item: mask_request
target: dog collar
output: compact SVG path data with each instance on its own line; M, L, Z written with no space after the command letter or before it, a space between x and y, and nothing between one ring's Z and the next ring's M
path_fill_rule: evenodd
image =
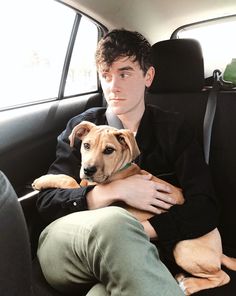
M130 162L128 163L123 167L116 172L120 172L126 169L131 166L132 163Z

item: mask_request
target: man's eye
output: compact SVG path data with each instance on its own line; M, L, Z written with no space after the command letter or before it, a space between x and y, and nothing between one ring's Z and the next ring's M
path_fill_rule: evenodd
M108 147L104 149L103 154L104 154L108 155L113 153L115 150L115 149L111 147Z
M89 150L90 148L90 144L88 143L84 143L83 145L85 150Z
M106 81L110 81L111 80L111 76L108 74L105 73L101 75L102 79L104 79Z
M124 72L126 73L121 73L120 76L121 78L125 78L129 76L129 73L128 73Z

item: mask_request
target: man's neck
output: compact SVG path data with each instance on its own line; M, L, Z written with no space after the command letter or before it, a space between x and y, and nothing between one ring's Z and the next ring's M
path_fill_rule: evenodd
M118 117L121 121L125 129L128 129L135 133L137 132L139 125L145 109L145 107L141 108L140 108L137 110L131 111L125 114L118 115Z

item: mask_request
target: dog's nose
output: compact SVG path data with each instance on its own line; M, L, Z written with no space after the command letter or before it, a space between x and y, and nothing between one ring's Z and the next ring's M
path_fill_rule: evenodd
M91 166L84 168L84 174L89 177L93 176L96 172L97 170L96 166Z

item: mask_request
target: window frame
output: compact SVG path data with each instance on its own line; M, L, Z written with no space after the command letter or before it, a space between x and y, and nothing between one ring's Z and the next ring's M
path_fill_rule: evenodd
M183 25L174 30L175 31L171 34L170 39L178 39L178 32L186 28L196 26L201 25L205 23L214 23L221 22L223 20L229 20L231 18L235 18L236 16L236 14L231 14L233 15L229 15L221 17L214 18L201 21L190 23Z
M73 27L71 33L70 39L68 43L68 46L64 62L63 70L62 71L60 84L58 94L57 100L59 100L76 97L78 96L97 93L102 91L101 86L98 75L97 73L97 90L89 92L82 93L66 96L64 96L65 87L66 85L66 81L69 69L75 43L77 34L78 32L80 22L83 16L86 17L97 26L98 32L98 38L97 43L108 31L108 29L103 25L86 14L78 10L73 7L58 0L54 0L73 9L76 13L76 14Z

